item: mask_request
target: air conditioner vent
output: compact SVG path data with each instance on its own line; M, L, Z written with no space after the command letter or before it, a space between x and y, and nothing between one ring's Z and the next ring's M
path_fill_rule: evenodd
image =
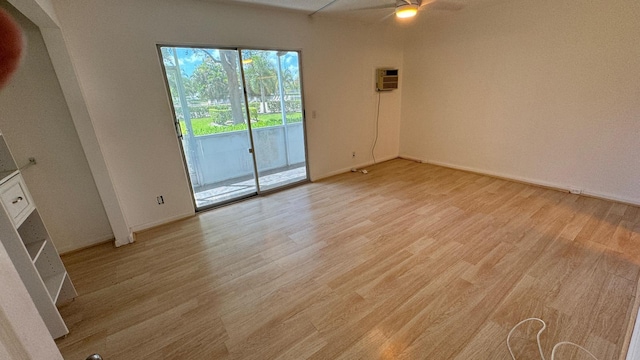
M398 80L399 78L398 73L398 69L382 68L376 69L376 91L389 91L393 90L398 89Z

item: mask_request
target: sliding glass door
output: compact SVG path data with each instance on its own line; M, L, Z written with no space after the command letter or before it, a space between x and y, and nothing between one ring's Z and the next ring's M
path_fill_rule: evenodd
M298 53L282 51L242 50L242 63L251 112L257 115L251 125L251 131L255 152L258 181L261 190L268 190L299 181L307 178L303 121Z
M173 107L176 128L179 135L197 209L206 208L307 180L307 173L299 62L299 53L294 51L282 51L159 46L164 68L165 78Z

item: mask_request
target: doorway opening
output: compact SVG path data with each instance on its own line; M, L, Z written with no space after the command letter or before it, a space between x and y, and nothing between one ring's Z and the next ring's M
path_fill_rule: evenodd
M308 174L300 64L300 53L296 51L262 50L256 49L158 46L163 65L165 78L174 114L174 120L190 181L196 210L200 210L309 180Z

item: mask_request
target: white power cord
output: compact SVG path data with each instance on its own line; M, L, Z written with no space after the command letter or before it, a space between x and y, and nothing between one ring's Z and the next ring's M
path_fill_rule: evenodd
M376 115L375 136L372 148L371 149L371 153L373 160L374 165L376 164L376 160L375 158L374 151L376 147L379 135L379 125L380 105L380 91L378 91L377 107L376 114Z
M507 337L507 346L511 356L513 360L516 360L515 356L512 350L510 345L510 341L512 334L515 330L517 328L524 323L530 321L537 321L542 323L542 328L538 332L536 336L537 340L538 349L540 354L541 360L546 360L542 348L540 338L541 335L547 327L546 323L542 319L536 318L527 318L529 319L522 320L511 329ZM593 359L598 360L592 353L583 347L577 344L570 342L566 341L562 341L554 345L551 356L551 360L555 360L555 354L558 348L563 345L571 345L576 347L582 350L592 357Z
M541 344L540 337L542 333L546 328L546 323L542 320L538 318L527 318L529 319L522 320L511 329L507 337L507 346L511 356L513 360L515 360L515 355L514 355L510 345L510 339L514 331L521 325L526 322L531 321L538 321L542 323L542 328L538 332L536 337L537 339L537 343L540 355L542 360L545 360Z

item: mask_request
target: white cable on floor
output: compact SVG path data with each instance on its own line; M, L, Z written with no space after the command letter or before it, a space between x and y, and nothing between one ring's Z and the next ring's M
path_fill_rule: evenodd
M513 360L515 360L515 355L514 355L510 345L510 339L512 334L515 330L517 328L524 323L530 321L537 321L541 322L543 326L542 326L541 330L537 333L537 341L538 347L540 354L542 360L545 360L540 340L541 333L546 329L546 323L542 320L538 318L529 318L521 321L512 328L507 337L507 346Z
M510 341L512 334L515 330L517 328L524 323L530 321L537 321L542 323L542 327L538 332L536 336L537 340L538 349L540 354L541 360L546 360L544 356L541 344L540 337L542 333L546 328L546 323L542 319L536 318L527 318L529 319L522 320L511 329L507 337L507 346L511 356L513 360L516 360L510 345ZM593 359L598 360L592 353L583 347L577 344L570 342L566 341L562 341L554 345L551 356L551 360L555 360L555 355L556 351L560 346L565 345L571 345L576 347L582 350L591 356Z
M577 347L585 352L593 358L593 359L598 360L592 353L583 347L577 344L571 342L563 341L561 342L560 342L555 345L554 346L552 351L551 360L554 360L555 356L555 353L558 347L562 345L571 345Z

